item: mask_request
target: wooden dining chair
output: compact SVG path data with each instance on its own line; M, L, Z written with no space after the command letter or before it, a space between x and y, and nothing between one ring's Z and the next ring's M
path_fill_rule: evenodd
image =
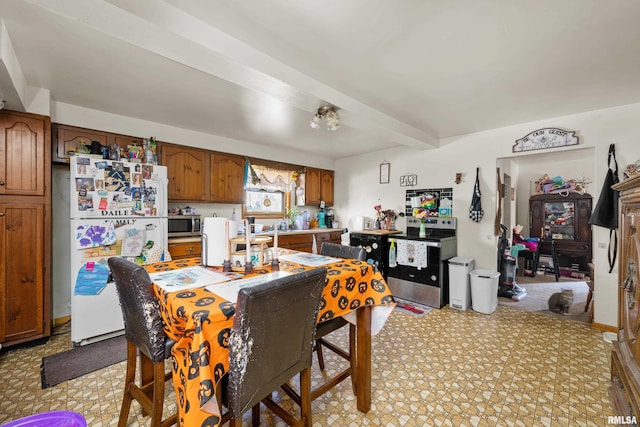
M151 427L166 427L177 423L177 413L164 420L161 419L163 411L165 382L171 378L171 373L165 374L165 360L171 356L171 349L174 342L168 339L164 331L158 302L152 287L152 282L146 270L141 266L119 257L110 257L108 263L116 286L123 315L127 345L127 360L124 392L119 419L118 427L125 427L133 399L138 402L146 414L151 414ZM150 362L153 367L153 380L139 385L135 384L137 354L139 351L141 362Z
M277 279L263 284L244 288L239 291L233 325L229 340L229 370L222 392L218 397L220 403L227 407L228 411L221 420L221 424L231 420L231 426L241 426L243 414L251 407L253 425L259 425L259 406L261 402L289 425L311 426L311 363L317 318L326 278L326 268L322 267ZM271 393L293 378L296 374L300 374L301 400L300 404L301 418L296 418L271 398Z
M328 380L321 386L315 389L312 393L312 400L325 393L351 375L352 385L354 395L357 392L355 384L356 362L356 326L348 322L342 317L338 317L318 324L316 334L316 350L319 366L321 370L325 369L324 359L322 351L323 346L332 351L339 356L349 361L349 367L341 371ZM366 252L364 248L337 244L324 241L321 247L320 254L323 255L345 259L349 259L366 260ZM347 325L349 326L349 350L348 352L332 343L326 339L327 335Z
M594 270L594 263L588 263L589 273L589 277L586 282L589 288L589 290L584 310L584 313L588 311L592 302L594 290L595 275ZM593 308L590 314L590 318L591 324L593 321Z

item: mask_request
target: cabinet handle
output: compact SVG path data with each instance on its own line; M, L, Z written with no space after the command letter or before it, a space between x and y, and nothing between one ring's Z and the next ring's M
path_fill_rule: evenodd
M4 181L0 181L0 185L4 186L5 184L5 182Z
M187 252L194 252L195 249L192 247L191 247L187 249Z
M0 217L4 217L5 213L4 215L4 212L0 212Z

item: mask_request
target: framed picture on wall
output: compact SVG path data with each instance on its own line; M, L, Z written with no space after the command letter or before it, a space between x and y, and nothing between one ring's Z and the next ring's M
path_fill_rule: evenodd
M388 184L390 181L390 163L386 162L381 163L380 166L380 173L379 177L380 181L380 184Z

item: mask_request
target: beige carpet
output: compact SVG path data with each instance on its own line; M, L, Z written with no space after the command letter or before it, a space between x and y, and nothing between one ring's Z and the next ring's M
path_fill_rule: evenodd
M552 275L539 275L535 277L517 276L516 283L525 288L527 292L527 296L521 301L516 302L506 298L498 297L498 304L528 311L531 311L569 320L575 320L585 323L589 323L590 312L584 312L584 309L589 289L585 281L575 281L577 279L561 277L560 282L555 282L555 277ZM548 299L554 293L559 292L564 288L572 288L574 295L574 299L568 315L559 314L549 311L548 306Z

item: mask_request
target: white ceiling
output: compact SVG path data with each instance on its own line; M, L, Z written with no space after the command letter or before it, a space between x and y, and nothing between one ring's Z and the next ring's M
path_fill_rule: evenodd
M1 0L0 13L6 32L2 34L0 95L10 109L28 110L31 94L40 89L48 89L52 100L270 146L286 147L337 158L399 146L427 149L437 147L441 138L557 116L640 102L640 2L636 0L323 0L255 0L249 1L175 0ZM337 105L343 126L336 132L310 129L308 122L319 105Z

